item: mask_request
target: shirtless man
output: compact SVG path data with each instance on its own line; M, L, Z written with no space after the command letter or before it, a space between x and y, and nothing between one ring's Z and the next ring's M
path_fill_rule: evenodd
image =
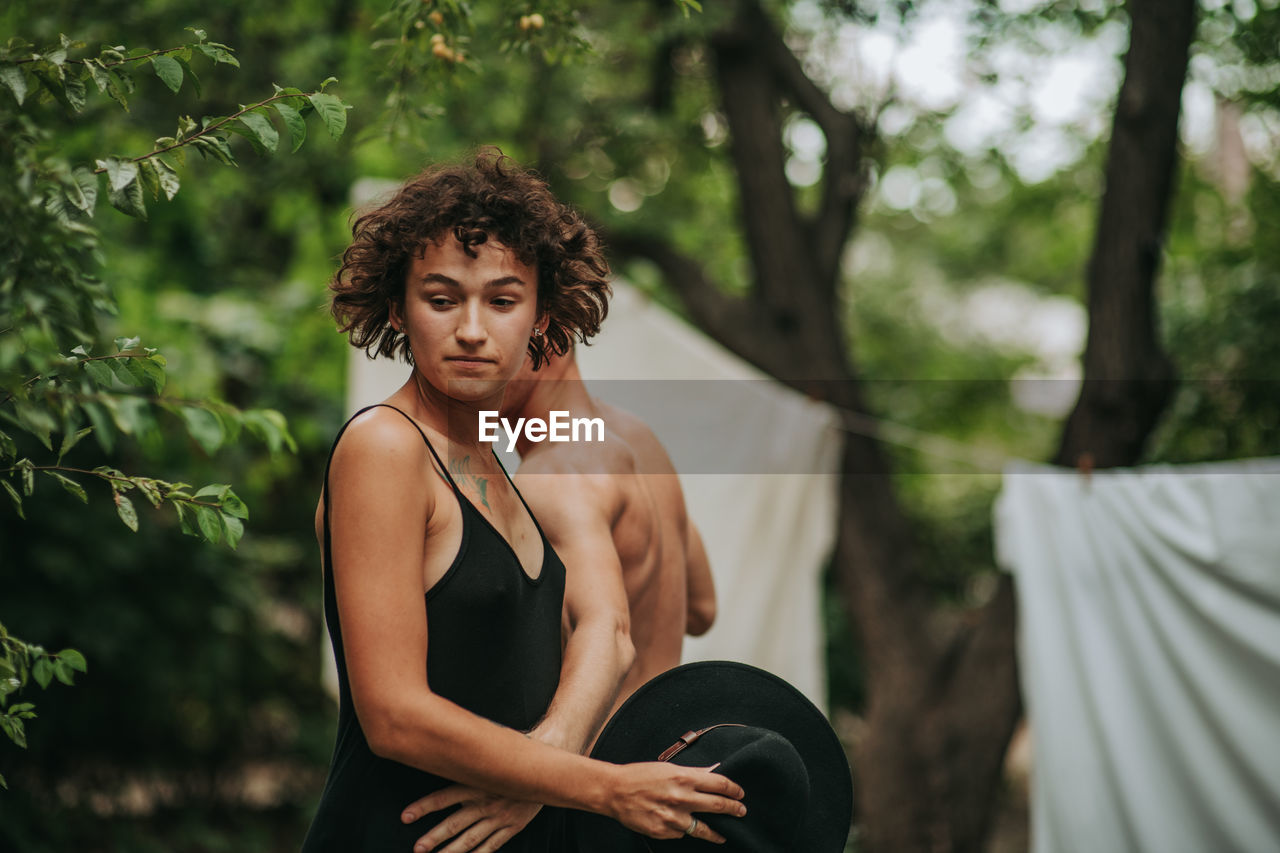
M604 424L603 442L531 442L521 433L516 446L522 461L515 481L567 568L563 631L566 639L560 684L547 714L530 735L560 747L586 753L606 718L640 685L680 663L683 635L705 634L716 617L715 593L708 560L697 530L688 517L677 474L660 442L637 417L588 395L572 350L533 373L530 362L507 388L500 414L513 423L518 418L550 419L550 411L567 412L569 418L599 418ZM536 815L537 805L511 801L461 785L439 791L408 806L403 817L407 822L455 804L460 808L419 840L414 853L490 853Z

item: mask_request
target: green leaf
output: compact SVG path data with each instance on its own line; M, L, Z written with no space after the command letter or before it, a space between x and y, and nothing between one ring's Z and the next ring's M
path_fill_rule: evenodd
M75 206L87 214L92 215L96 202L98 190L98 177L85 167L78 167L72 171L71 180L64 183L67 199Z
M86 91L83 80L77 76L70 76L65 79L64 86L64 96L67 102L75 112L79 112L83 110L86 103Z
M278 453L282 446L288 447L291 452L297 452L297 443L289 432L286 419L279 411L271 409L256 409L245 411L242 416L245 427L252 433L266 442L271 453Z
M115 492L113 497L116 505L118 515L124 524L134 532L138 532L138 520L136 512L130 499L119 492Z
M28 460L22 460L25 464L19 463L20 475L22 479L24 497L30 497L34 491L34 468Z
M181 527L183 533L194 536L198 535L198 529L196 525L194 508L190 504L180 501L175 501L174 505L178 513Z
M216 508L198 505L194 507L200 534L209 542L216 544L222 540L225 529L221 514Z
M108 72L107 95L117 102L128 112L128 106L127 94L132 92L133 88L132 79L121 69L112 69Z
M11 92L20 107L23 103L28 90L26 81L21 69L13 65L0 65L0 80Z
M0 788L8 790L7 782L3 774L0 774Z
M152 160L148 158L138 161L140 179L146 190L150 193L153 200L158 200L160 195L161 189L157 168Z
M104 388L108 388L112 386L112 372L102 360L87 360L82 363L86 373L97 385Z
M23 509L21 496L8 480L0 480L0 484L9 496L14 505L17 515L21 518L25 520L25 515Z
M212 157L227 165L236 165L234 155L225 139L215 134L193 138L193 143L198 151L207 157Z
M16 458L16 446L12 438L4 431L0 430L0 459L7 458Z
M225 46L212 43L202 43L195 45L195 48L205 55L210 58L216 63L229 64L239 68L239 61Z
M165 161L157 157L151 159L154 162L161 188L165 194L167 200L172 200L177 193L180 185L179 178L177 174Z
M220 420L210 411L202 407L188 406L181 406L178 411L186 425L188 433L204 448L207 453L212 454L220 447L224 439L224 431Z
M192 496L194 498L216 497L220 501L230 491L231 486L227 484L211 484L203 487Z
M154 507L158 507L163 500L163 496L160 489L155 480L142 477L136 477L132 480L138 488L151 503Z
M41 656L35 663L32 669L32 676L41 687L47 689L53 677L53 668L52 663L49 658Z
M134 387L142 387L148 385L150 381L142 369L134 365L135 359L128 357L106 359L118 379L127 386Z
M240 116L239 121L250 130L254 138L266 151L274 153L278 147L279 136L277 131L267 116L263 112L253 111Z
M277 101L272 105L280 116L291 137L292 142L291 153L297 152L304 142L306 137L306 125L305 120L295 108L282 101Z
M23 748L27 748L24 726L19 718L7 716L0 716L0 726L15 745Z
M179 92L183 78L183 69L177 60L167 55L161 55L152 58L152 64L156 74L174 93Z
M111 189L109 193L109 200L112 205L122 212L145 221L147 216L142 186L139 181L134 180L119 190ZM135 168L136 173L136 164L132 164Z
M113 342L118 353L122 353L136 349L141 346L141 339L139 336L127 337L121 336L115 338Z
M224 512L221 515L221 520L224 526L227 543L234 551L243 535L244 529L243 522L238 518Z
M87 495L83 487L77 482L55 471L46 471L44 472L56 480L64 489L73 495L79 498L82 502L87 504Z
M182 56L174 57L182 68L187 79L189 79L195 91L196 99L202 98L202 86L197 75L190 65L188 59Z
M118 191L123 189L137 178L137 164L131 161L116 157L108 157L97 161L98 167L105 170L108 177L110 189Z
M150 383L154 392L158 395L163 389L166 379L166 375L164 367L165 362L163 357L157 355L134 360L134 365L142 370L146 378Z
M100 59L85 59L84 63L100 93L106 93L113 83L107 70Z
M75 649L67 648L57 653L58 658L65 662L72 669L83 673L87 673L87 663L82 653Z
M59 463L76 444L93 431L93 427L86 427L74 433L69 432L65 435L59 451L58 458Z
M321 93L308 95L308 99L324 123L331 137L337 140L343 133L346 126L346 111L349 107L342 102L337 96Z
M239 497L232 492L229 491L223 498L221 506L224 513L240 519L247 519L249 516L248 508Z
M68 686L73 686L74 682L72 671L62 660L59 659L54 661L54 674L57 680Z

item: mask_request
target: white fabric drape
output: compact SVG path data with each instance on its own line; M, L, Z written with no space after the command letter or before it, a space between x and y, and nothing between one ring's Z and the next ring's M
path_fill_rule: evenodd
M823 709L826 699L824 632L821 614L820 575L834 545L837 507L837 476L842 440L833 411L773 381L629 286L617 284L604 330L591 346L576 349L580 369L592 393L640 416L662 440L679 472L688 510L706 545L717 589L718 619L706 636L685 639L684 660L735 660L758 666L785 678ZM645 398L656 390L662 399L647 405Z
M1103 471L1086 478L1077 472L1027 464L1010 465L995 509L997 554L1001 565L1015 575L1019 606L1019 667L1033 741L1032 848L1035 853L1130 851L1280 851L1280 459L1245 462Z

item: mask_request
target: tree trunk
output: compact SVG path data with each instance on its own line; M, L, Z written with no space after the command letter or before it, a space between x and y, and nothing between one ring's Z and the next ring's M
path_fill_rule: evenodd
M1089 332L1084 358L1084 382L1078 402L1067 421L1054 463L1074 466L1084 458L1097 468L1137 463L1145 443L1174 388L1173 370L1158 341L1154 293L1177 160L1177 132L1181 95L1196 18L1196 0L1132 0L1128 5L1131 22L1131 41L1125 64L1125 77L1117 101L1106 171L1106 186L1088 271Z

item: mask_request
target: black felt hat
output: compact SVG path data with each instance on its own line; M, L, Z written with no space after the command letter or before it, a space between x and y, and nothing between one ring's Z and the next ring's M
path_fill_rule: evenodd
M712 853L842 853L850 829L852 806L852 780L844 750L824 715L796 688L769 672L742 663L711 661L687 664L665 672L638 688L610 719L600 735L590 756L614 763L663 760L690 766L711 766L744 788L745 818L698 813L696 817L726 838L726 845L713 845L698 839L655 840L636 834L612 820L593 814L573 812L568 828L576 853Z

